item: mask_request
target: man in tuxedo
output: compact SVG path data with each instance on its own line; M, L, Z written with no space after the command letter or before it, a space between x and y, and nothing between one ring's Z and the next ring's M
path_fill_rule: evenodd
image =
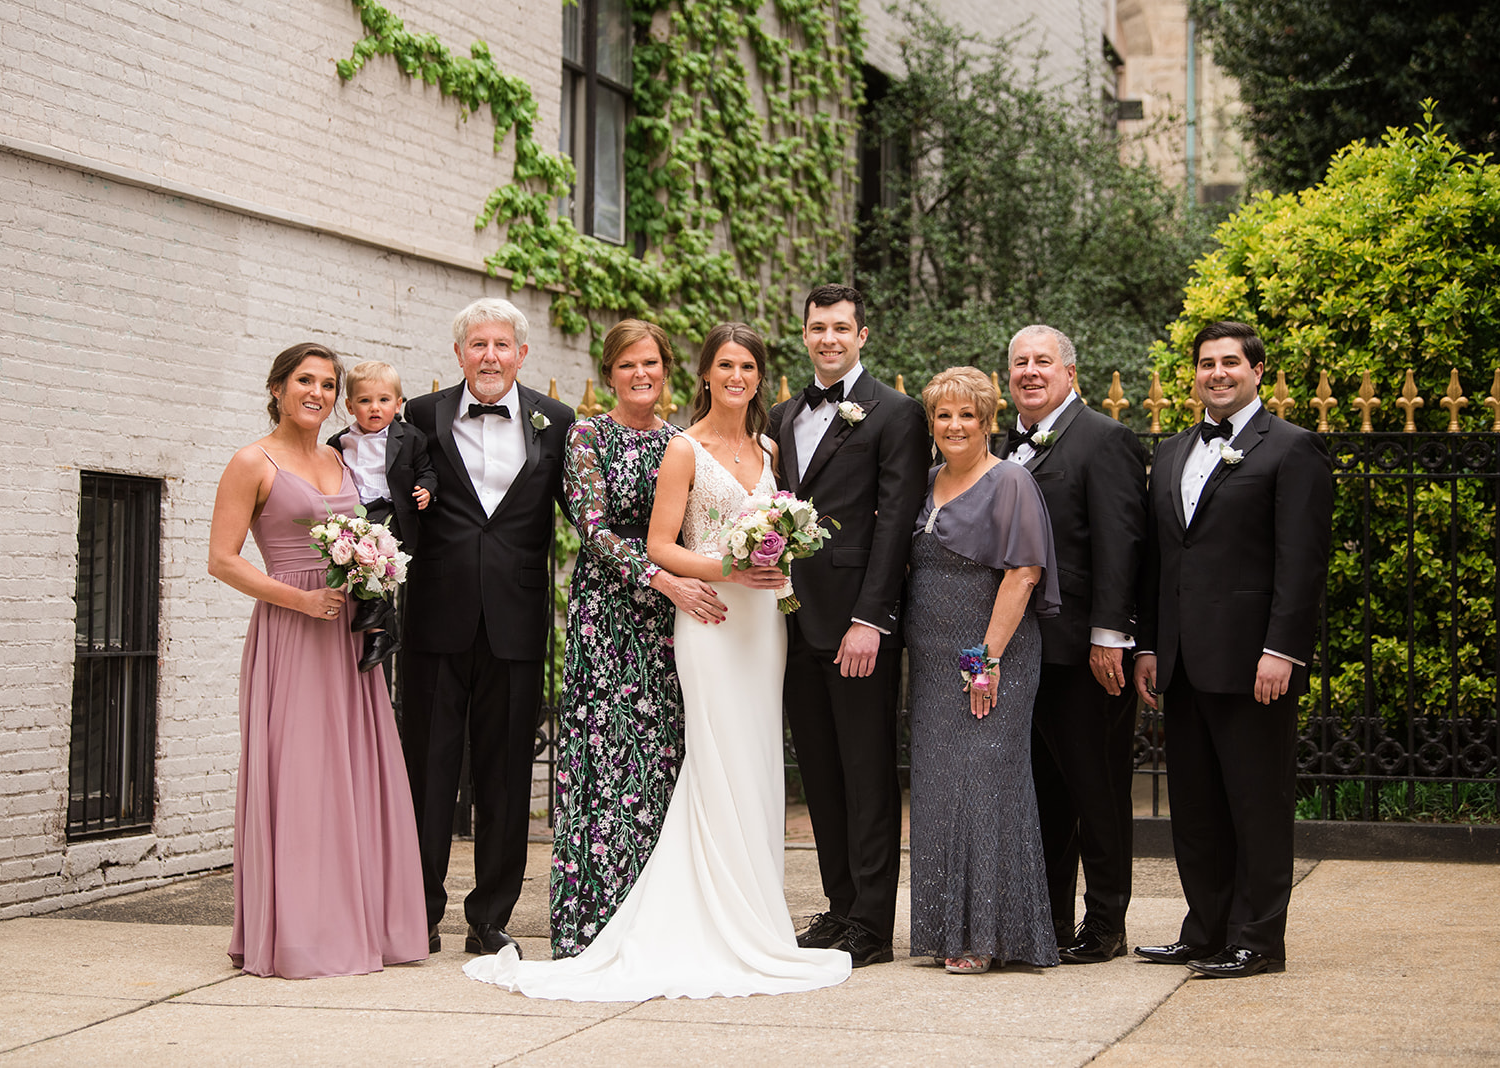
M1135 686L1150 708L1163 698L1173 847L1188 909L1177 943L1134 950L1151 961L1182 964L1207 977L1240 977L1284 970L1286 913L1292 884L1297 698L1307 690L1329 553L1333 496L1330 458L1320 436L1272 416L1257 398L1266 355L1262 340L1244 323L1216 322L1201 330L1193 342L1196 389L1207 410L1204 422L1161 443L1155 456L1149 496L1148 541L1142 586Z
M566 434L574 414L564 405L515 382L528 351L526 318L511 302L487 297L467 306L454 320L455 351L464 382L408 402L407 420L426 435L440 491L423 515L420 548L409 568L402 677L404 748L419 830L431 951L439 950L438 926L447 907L446 880L465 734L469 738L475 815L475 888L465 899L468 953L493 953L514 941L504 929L519 895L525 868L535 730L541 698L542 666L549 631L547 558L553 535L553 502L563 503L562 476Z
M1120 423L1085 406L1076 391L1076 355L1071 339L1050 326L1032 325L1017 331L1009 346L1009 386L1018 425L1008 432L1001 456L1028 468L1047 502L1056 551L1063 608L1055 617L1041 620L1042 669L1032 717L1032 759L1051 907L1062 962L1098 963L1126 953L1125 918L1130 896L1133 817L1131 791L1136 696L1128 682L1137 590L1146 523L1146 457L1134 433ZM1080 855L1085 875L1085 918L1075 931L1074 908Z
M792 564L792 583L802 608L789 617L785 702L816 840L822 881L830 905L797 940L804 947L844 949L857 967L891 960L900 853L901 797L896 768L896 717L900 666L899 603L914 521L923 497L930 450L923 407L863 372L858 356L868 337L862 295L850 286L826 285L813 289L804 306L804 339L814 370L814 383L771 411L771 435L778 443L784 485L842 524L816 555Z

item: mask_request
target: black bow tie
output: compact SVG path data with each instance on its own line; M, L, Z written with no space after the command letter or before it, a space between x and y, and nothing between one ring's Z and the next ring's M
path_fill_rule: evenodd
M804 391L807 404L809 408L816 408L825 401L834 404L840 403L844 396L844 386L842 379L826 389L821 388L815 383L809 384Z
M1013 452L1022 444L1028 444L1036 448L1033 437L1036 432L1036 426L1022 432L1016 426L1007 430L1007 453Z
M512 418L508 407L503 404L492 404L470 403L467 412L468 418L476 418L486 415L495 414L507 419Z
M1233 438L1233 428L1229 419L1216 424L1201 423L1199 427L1202 442L1207 445L1217 438L1221 438L1227 442Z

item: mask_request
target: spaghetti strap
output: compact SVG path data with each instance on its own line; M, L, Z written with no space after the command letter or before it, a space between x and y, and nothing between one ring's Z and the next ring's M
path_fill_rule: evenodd
M262 446L257 445L256 447L260 450L279 472L281 470L278 464Z

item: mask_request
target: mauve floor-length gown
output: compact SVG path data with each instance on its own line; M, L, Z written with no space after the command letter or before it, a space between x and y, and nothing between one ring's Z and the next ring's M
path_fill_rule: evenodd
M291 978L360 974L427 957L425 906L413 808L397 732L382 673L356 670L364 635L349 632L348 608L326 621L257 600L243 652L240 693L241 749L234 840L234 924L229 953L250 974ZM270 576L304 590L322 587L326 568L299 519L322 519L331 511L352 514L359 500L346 469L339 493L326 497L294 473L278 469L265 506L251 528Z

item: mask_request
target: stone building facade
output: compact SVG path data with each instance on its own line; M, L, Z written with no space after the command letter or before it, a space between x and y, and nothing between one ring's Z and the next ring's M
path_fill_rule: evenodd
M473 219L489 190L510 175L508 152L492 153L492 127L378 57L351 83L340 82L332 65L363 35L356 9L348 1L211 3L207 0L0 0L0 385L4 394L0 449L11 498L0 531L0 918L47 910L230 863L238 744L237 687L248 600L207 576L207 534L218 476L234 449L266 432L264 377L274 353L299 340L320 340L352 359L383 358L399 368L410 397L457 378L448 327L454 311L480 295L511 296L534 324L523 382L576 399L592 369L585 338L566 336L549 324L548 295L488 276L481 261L495 247L494 231L474 232ZM135 709L155 731L138 768L110 768L99 790L147 817L114 833L89 822L75 783L82 762L132 740L95 735L84 753L74 721L81 650L96 623L106 636L130 591L118 571L80 560L80 520L101 540L120 534L103 520L131 515L85 495L102 485L141 489L158 505L143 526L160 541L138 609L156 620L155 646L130 669L155 678L151 707ZM389 0L411 30L430 31L457 51L487 39L501 68L528 81L540 107L540 142L558 144L562 101L562 7L558 0ZM1098 47L1105 12L1067 0L947 0L951 13L990 33L1028 18L1062 63ZM873 3L868 14L871 63L894 63L891 20ZM100 673L117 650L107 635L95 651Z

